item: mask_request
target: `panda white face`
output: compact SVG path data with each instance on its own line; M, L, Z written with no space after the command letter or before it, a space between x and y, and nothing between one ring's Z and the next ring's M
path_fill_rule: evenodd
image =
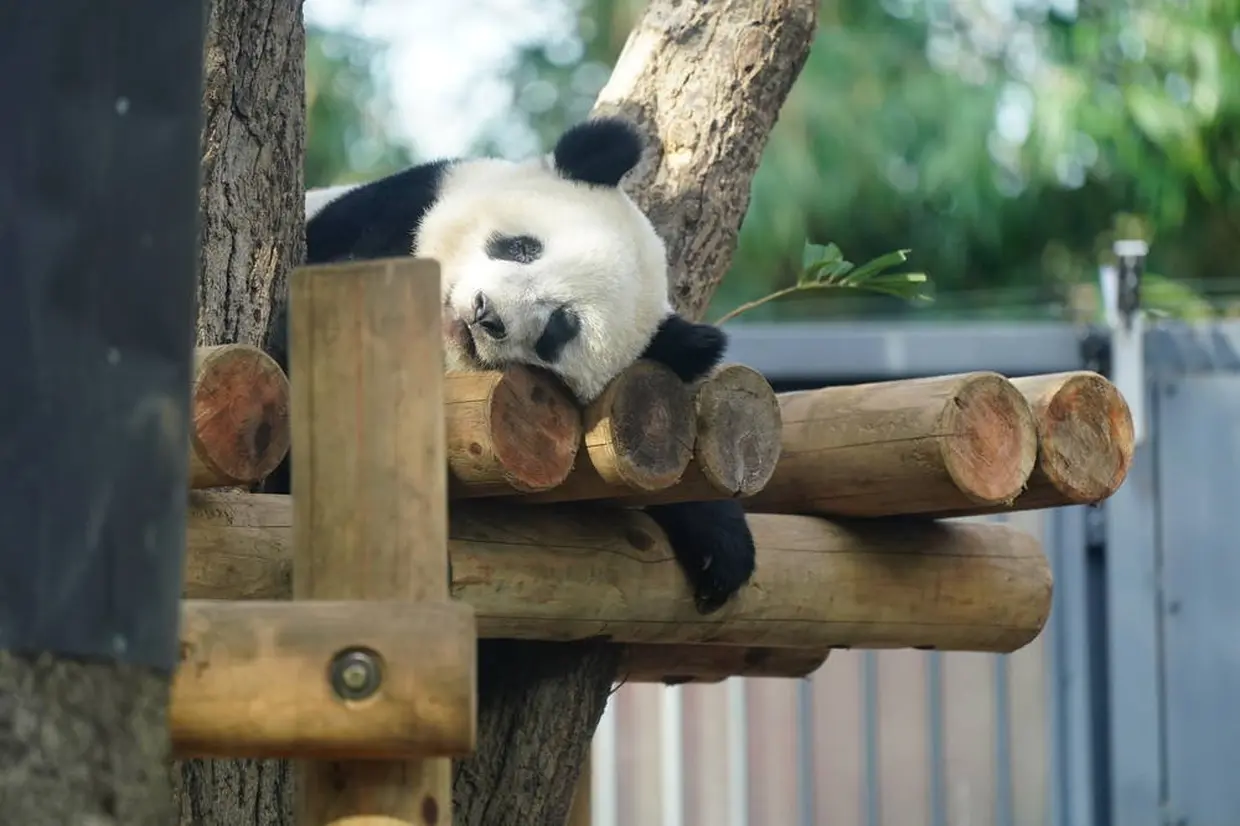
M426 212L415 233L414 254L437 259L441 266L448 370L495 369L514 363L541 366L559 375L583 403L595 398L613 377L638 358L670 310L665 246L650 223L619 187L584 183L562 175L551 160L541 159L517 163L492 158L458 163L445 172L435 204Z

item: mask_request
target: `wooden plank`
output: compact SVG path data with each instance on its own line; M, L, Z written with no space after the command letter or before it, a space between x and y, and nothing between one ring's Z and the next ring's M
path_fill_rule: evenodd
M180 757L236 757L393 758L424 755L453 756L466 754L472 746L473 720L467 713L471 707L473 663L460 661L472 649L475 630L469 606L447 601L412 603L402 601L330 602L324 600L281 602L189 600L182 604L181 662L172 687L170 724L173 746ZM349 655L354 651L370 652L381 666L373 675L360 671ZM360 685L349 680L368 677Z
M394 259L366 263L302 268L291 275L290 315L293 457L291 473L294 544L293 593L294 599L448 601L447 514L443 363L438 265L430 260ZM301 826L388 826L451 822L451 761L440 758L417 761L307 761L300 766L297 814ZM461 659L473 669L477 657L472 645ZM474 696L470 691L468 719L475 719Z

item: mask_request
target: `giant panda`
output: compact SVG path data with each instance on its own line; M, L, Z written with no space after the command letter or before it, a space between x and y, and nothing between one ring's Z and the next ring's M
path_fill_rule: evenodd
M422 164L365 184L308 191L306 198L306 262L312 264L409 255L437 259L441 269L446 370L455 371L498 369L510 364L534 365L555 373L583 406L598 396L612 378L640 358L663 363L687 383L703 376L720 361L728 340L719 328L686 320L674 312L669 302L666 248L649 220L620 188L621 179L638 163L642 150L641 136L631 124L620 118L595 118L566 129L549 155L519 162L493 158L451 159ZM740 503L726 500L645 507L667 535L701 614L714 613L749 580L755 566L755 546ZM287 371L286 302L278 302L269 350ZM288 460L267 479L266 491L289 493Z

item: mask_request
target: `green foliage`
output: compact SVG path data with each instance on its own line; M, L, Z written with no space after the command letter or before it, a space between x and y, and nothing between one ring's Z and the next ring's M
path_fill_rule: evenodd
M764 302L753 317L804 318L859 314L1036 317L1060 315L1073 286L1095 282L1097 266L1113 239L1137 226L1152 245L1152 265L1182 281L1222 276L1240 252L1240 5L1233 0L1082 2L1083 13L1073 20L1053 14L1047 2L985 4L904 0L822 0L820 34L769 141L754 183L732 271L716 295L714 307L735 306L798 283L800 238L831 237L861 257L874 257L895 245L914 249L916 267L937 273L935 303L835 295L828 302L802 290L796 302ZM519 111L546 141L588 108L571 78L582 66L612 65L642 4L580 0L580 58L565 62L566 48L528 49L511 75L518 91L543 82L559 91L533 107L519 94Z
M926 274L909 272L893 273L883 271L907 261L908 250L898 250L878 257L858 267L844 258L841 250L833 243L822 245L806 243L802 256L802 269L794 285L774 292L736 308L714 322L719 325L769 302L808 290L843 289L861 289L889 295L909 301L929 303L933 298L920 286L927 283Z
M375 69L376 61L384 54L380 45L370 40L350 33L307 26L306 73L307 142L304 171L307 188L371 179L411 164L409 147L392 137L392 109L388 92Z
M1058 17L1047 0L985 4L955 0L821 0L820 34L769 141L755 179L732 270L714 299L715 308L754 304L746 318L824 318L862 315L1013 318L1062 316L1069 299L1095 288L1096 269L1117 237L1139 237L1151 242L1151 269L1168 275L1144 294L1174 315L1207 313L1215 298L1237 288L1230 271L1240 252L1240 8L1238 0L1081 0L1078 17ZM386 90L373 74L376 46L340 33L309 32L306 87L311 125L306 180L311 186L373 176L408 162L408 149L381 136L389 129ZM516 114L548 145L563 128L585 116L644 6L643 0L564 0L577 16L577 37L525 47L510 71L516 112L497 111L476 151L495 152ZM862 260L880 261L892 247L911 248L912 268L935 273L935 301L908 300L918 282L876 280L866 290L840 289L834 245L813 248L827 284L807 288L802 246L805 238L830 238ZM798 295L795 301L773 301L771 295Z

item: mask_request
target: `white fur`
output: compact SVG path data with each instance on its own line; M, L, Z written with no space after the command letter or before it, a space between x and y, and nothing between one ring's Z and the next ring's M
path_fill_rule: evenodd
M507 335L499 342L481 334L474 338L480 365L473 362L450 336L445 339L445 367L450 371L493 369L513 362L541 366L557 374L582 403L596 399L610 380L639 357L663 319L671 312L665 246L647 218L620 188L591 187L558 176L546 157L520 162L489 158L458 162L445 173L438 198L411 234L411 254L436 259L440 264L445 320L472 318L474 295L483 291L507 327ZM570 304L582 323L579 334L550 365L538 358L534 349L551 313L561 304ZM487 238L494 233L533 236L543 242L542 256L528 264L491 260L485 253ZM345 186L306 192L307 220L350 188Z
M305 194L305 220L308 221L330 203L361 184L346 184L309 190Z
M543 159L517 163L493 158L462 163L447 173L438 201L426 215L415 233L414 253L440 261L445 309L461 318L471 317L474 295L483 291L510 330L501 342L480 335L475 339L480 359L490 367L516 362L543 366L558 374L578 398L586 402L598 396L610 380L637 359L670 309L665 246L646 217L619 188L591 187L556 176ZM570 304L581 320L581 331L553 364L542 363L533 350L551 312L562 304ZM542 256L528 264L490 260L485 253L486 239L494 232L532 236L543 242ZM471 369L463 351L450 339L445 346L449 370Z

